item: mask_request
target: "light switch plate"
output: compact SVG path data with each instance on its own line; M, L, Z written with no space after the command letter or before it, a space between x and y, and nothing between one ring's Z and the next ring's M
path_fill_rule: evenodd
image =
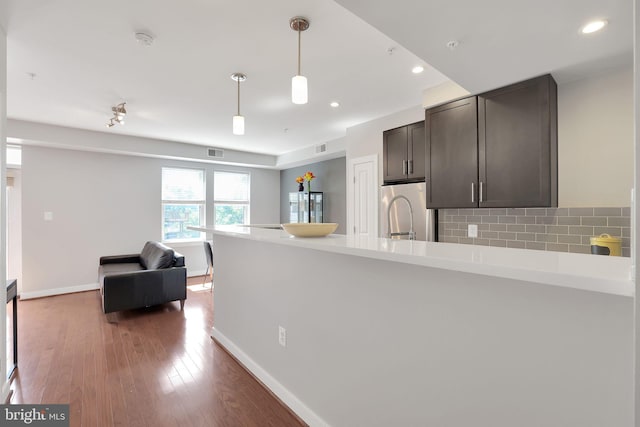
M478 236L478 225L476 224L469 224L468 227L468 237L477 238Z
M52 221L53 219L53 213L49 211L45 211L44 214L44 220L47 221Z

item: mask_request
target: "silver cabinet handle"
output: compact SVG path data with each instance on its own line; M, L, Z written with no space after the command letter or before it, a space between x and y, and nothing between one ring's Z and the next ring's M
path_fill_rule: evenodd
M413 162L412 160L408 160L408 174L413 174Z
M479 202L482 203L483 201L483 183L484 182L480 181L479 194Z
M407 163L409 163L405 160L403 160L403 174L406 175L407 173Z
M474 203L475 201L475 184L473 181L471 184L471 202Z

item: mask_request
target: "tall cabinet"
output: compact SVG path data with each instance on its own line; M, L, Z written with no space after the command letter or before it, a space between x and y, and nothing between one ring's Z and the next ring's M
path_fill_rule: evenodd
M540 77L446 104L427 110L425 115L427 168L426 168L427 208L512 207L546 207L557 206L557 92L556 83L550 75Z
M289 209L290 215L289 222L294 223L323 223L323 192L291 192L289 195Z

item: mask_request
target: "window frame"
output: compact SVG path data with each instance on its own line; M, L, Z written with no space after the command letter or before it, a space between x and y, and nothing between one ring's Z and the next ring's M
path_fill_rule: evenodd
M198 226L202 227L206 226L206 169L202 168L194 168L175 166L162 166L161 171L161 241L167 243L196 242L205 240L205 233L201 232L199 233L199 237L189 238L177 238L169 239L165 238L165 205L195 205L199 206L200 223ZM202 172L202 192L204 199L181 200L169 199L164 199L162 192L162 189L164 185L164 171L169 169L176 170L185 170L198 171Z

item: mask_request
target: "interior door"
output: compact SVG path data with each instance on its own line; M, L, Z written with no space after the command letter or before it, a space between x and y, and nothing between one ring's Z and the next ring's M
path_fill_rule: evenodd
M377 156L368 156L355 159L349 161L348 172L349 191L348 192L348 226L347 234L352 234L377 237L378 233L378 165Z

